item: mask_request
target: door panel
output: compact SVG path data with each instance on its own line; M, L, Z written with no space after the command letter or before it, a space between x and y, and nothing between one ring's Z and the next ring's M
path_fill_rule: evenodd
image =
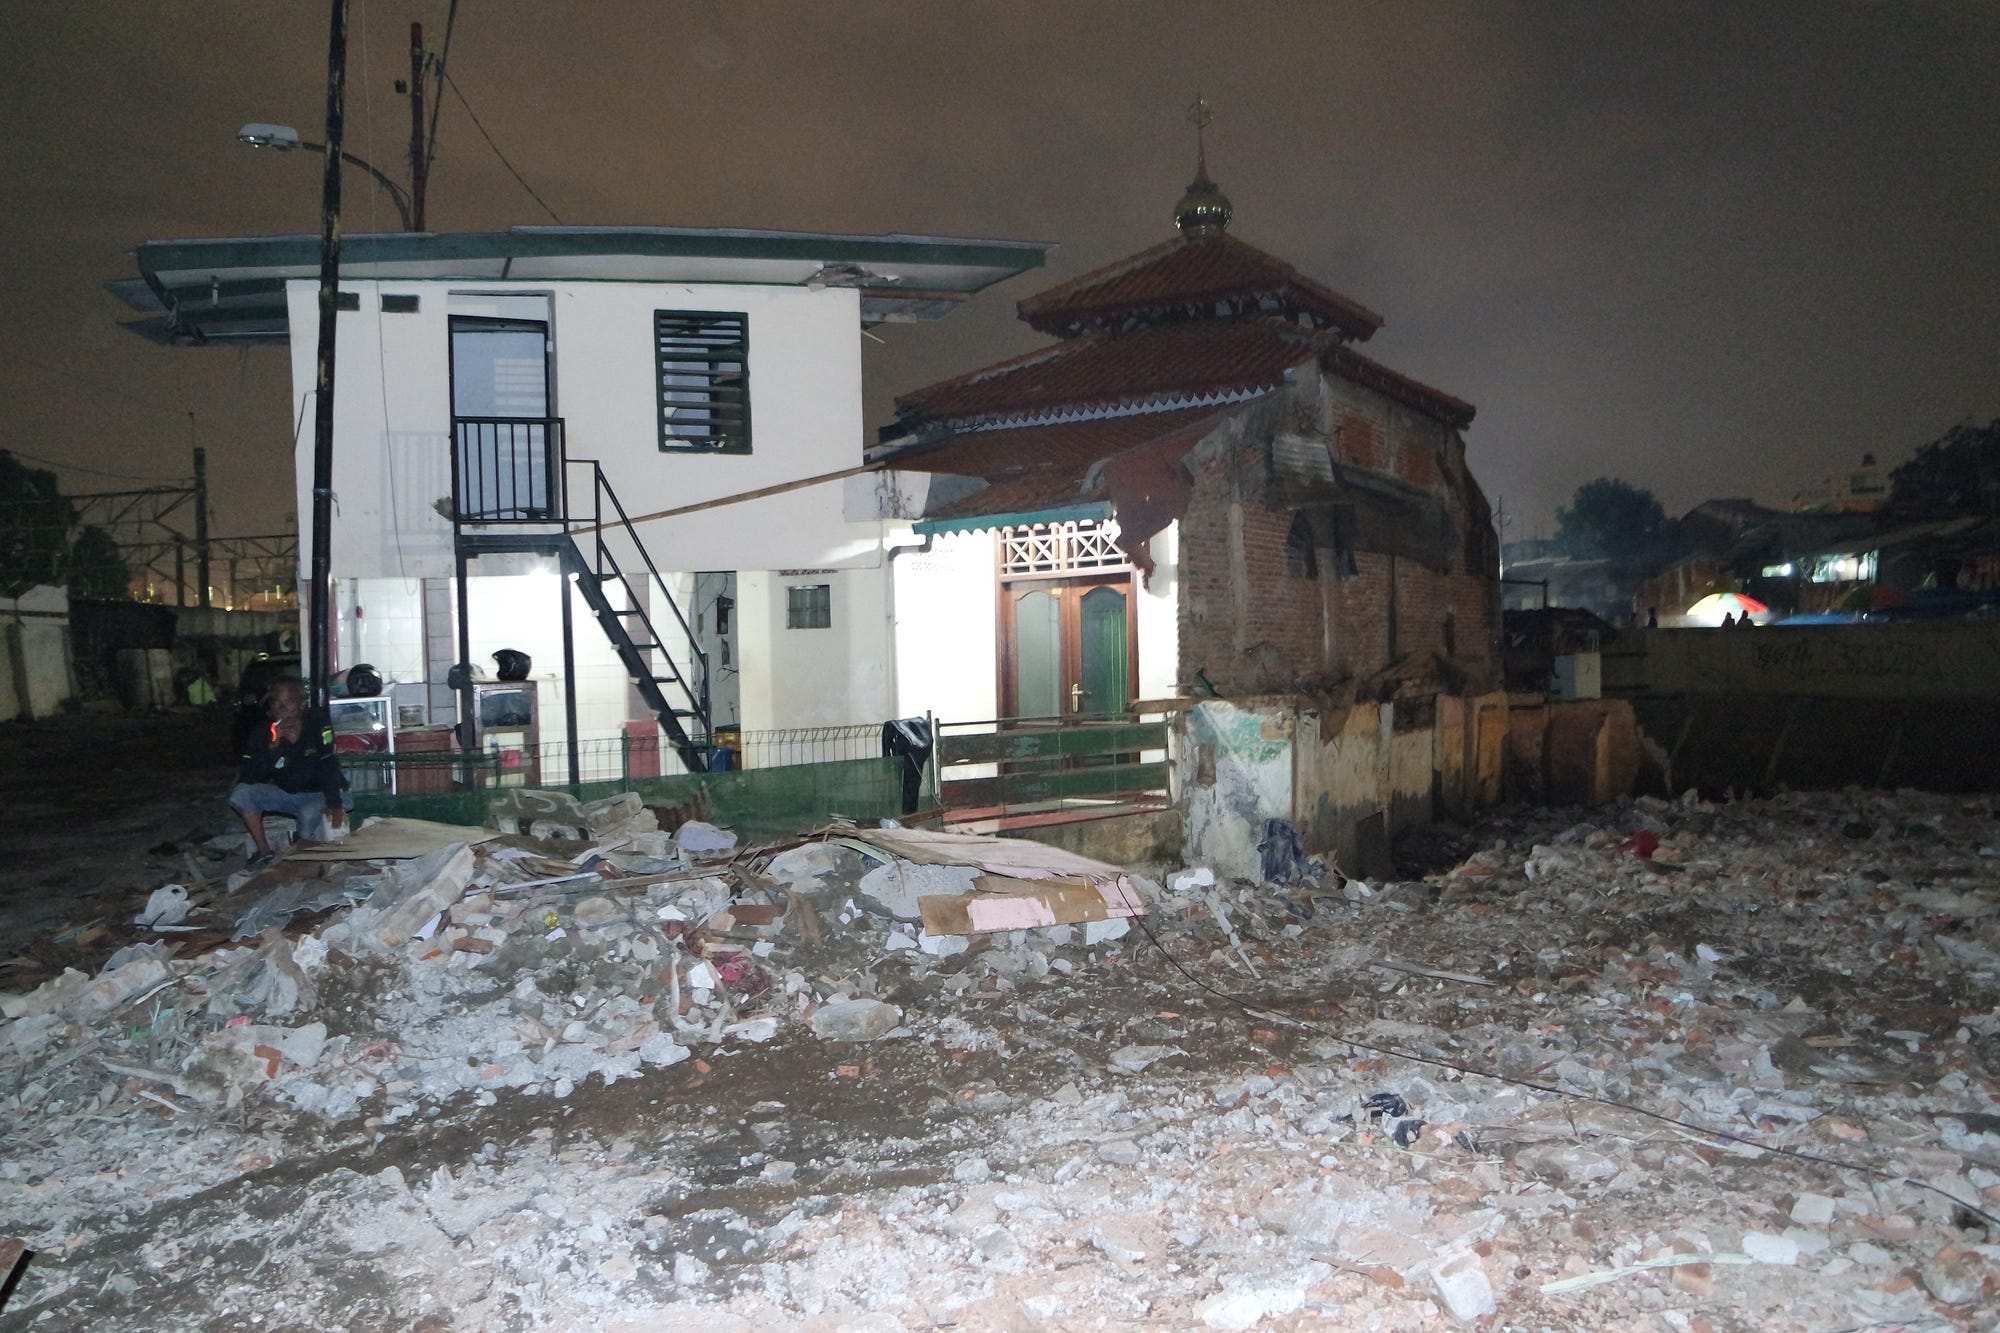
M1082 592L1078 600L1078 682L1082 688L1074 711L1092 714L1121 713L1130 704L1128 654L1128 596L1123 589L1100 585Z
M552 511L550 492L552 473L546 422L550 415L548 367L548 325L535 321L454 316L450 322L452 399L463 505L467 517L514 518L545 516Z
M1053 717L1063 712L1065 680L1061 626L1062 610L1057 590L1038 588L1014 596L1014 676L1017 698L1009 716Z
M1010 718L1052 718L1123 713L1132 703L1135 660L1129 578L1026 581L1003 585L1001 600L1001 714Z

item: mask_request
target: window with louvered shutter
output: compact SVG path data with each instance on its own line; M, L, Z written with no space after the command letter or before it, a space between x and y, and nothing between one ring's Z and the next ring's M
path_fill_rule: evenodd
M750 453L750 404L747 375L748 349L747 318L743 313L728 313L663 310L655 312L656 376L661 450Z

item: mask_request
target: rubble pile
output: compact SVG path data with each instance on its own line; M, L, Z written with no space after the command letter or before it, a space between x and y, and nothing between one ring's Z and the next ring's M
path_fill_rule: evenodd
M919 923L927 897L968 894L981 875L978 866L910 863L840 828L785 846L738 850L733 834L696 821L667 836L633 794L584 807L560 793L513 793L496 806L494 822L514 835L442 843L409 859L352 861L360 870L329 884L277 869L258 878L278 882L247 903L232 944L180 958L170 941L122 949L95 978L72 969L25 995L0 996L0 1068L20 1139L54 1139L61 1166L44 1159L33 1169L50 1228L98 1203L104 1137L130 1118L234 1111L246 1098L377 1131L464 1094L489 1107L503 1090L564 1098L592 1076L607 1084L688 1059L693 1050L770 1041L789 1022L826 1041L861 1042L903 1032L901 1009L878 998L875 971L888 959L906 980L967 949L964 936L933 936ZM944 987L1070 972L1082 948L1124 935L1125 920L1002 932ZM211 1152L154 1164L147 1190L159 1197L199 1183L218 1166ZM280 926L298 911L331 904L346 908L314 930L287 934ZM176 885L176 923L187 916L186 890ZM1053 864L1072 870L1096 864L1058 855ZM432 827L431 841L476 832ZM366 851L366 828L342 856ZM32 1228L36 1211L8 1220ZM550 848L583 846L565 860Z
M0 1084L13 1124L0 1152L1 1226L69 1259L37 1261L25 1307L55 1317L88 1290L105 1327L186 1307L273 1326L366 1322L446 1328L792 1329L954 1327L1757 1329L2000 1328L2000 815L1986 803L1911 794L1850 793L1721 804L1644 800L1577 818L1509 813L1428 878L1375 884L1283 857L1277 883L1227 882L1195 866L1155 884L1027 845L899 830L832 829L792 844L743 849L721 831L526 820L514 834L364 867L331 917L183 959L162 948L4 1000ZM256 1265L208 1266L248 1239ZM1019 928L944 932L995 915Z

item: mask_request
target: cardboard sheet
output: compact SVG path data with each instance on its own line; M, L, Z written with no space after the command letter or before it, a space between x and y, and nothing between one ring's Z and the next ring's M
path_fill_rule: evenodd
M994 875L1033 880L1066 878L1115 883L1128 873L1119 867L1031 841L916 829L846 829L837 841L864 844L901 859L920 864L975 867Z
M282 859L286 861L323 862L412 859L453 844L479 844L501 835L485 828L402 818L385 818L352 830L342 842L296 844Z
M975 893L962 895L932 895L917 898L926 931L934 935L960 935L1070 924L1144 915L1144 906L1139 894L1122 876L1115 882L1027 880L984 874L974 881Z

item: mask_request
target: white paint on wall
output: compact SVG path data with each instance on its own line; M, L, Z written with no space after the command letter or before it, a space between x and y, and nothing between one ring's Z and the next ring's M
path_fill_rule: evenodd
M690 618L696 614L692 571L830 570L838 612L831 630L785 630L783 577L746 574L739 591L732 674L711 677L713 715L754 729L880 720L894 710L894 675L879 516L910 504L909 498L864 476L665 520L644 520L649 513L851 467L860 463L863 438L857 293L844 289L603 283L351 282L361 308L338 317L334 571L361 599L389 603L382 587L453 576L449 513L452 449L449 316L459 314L548 319L552 414L565 419L568 458L597 460L627 513L636 520L659 583L622 529L604 534L611 556L632 577L657 627L684 666L689 658L663 594L670 591ZM661 451L654 383L653 313L660 309L741 310L750 335L751 453L737 456ZM559 618L519 607L521 558L483 557L472 566L470 624L477 664L502 645L532 652L543 687L545 727L561 726ZM596 619L578 602L575 621L581 730L594 733L643 711ZM421 598L410 606L410 626L342 622L341 661L392 659L398 678L423 676ZM299 280L288 285L296 408L310 415L317 285ZM301 431L296 458L302 545L310 548L312 434ZM589 468L570 468L572 512L590 508ZM418 296L416 313L383 313L384 293Z
M1148 546L1156 566L1146 586L1135 589L1139 677L1138 700L1171 698L1176 694L1179 675L1178 628L1178 522L1154 536Z
M894 563L893 599L897 716L920 716L928 712L947 722L985 721L998 715L996 533L989 531L937 535L930 552L901 554Z
M519 313L522 302L551 311L552 411L566 421L566 450L571 459L596 459L631 517L856 466L863 442L858 295L852 289L577 282L536 284L353 281L361 308L338 316L338 397L335 416L336 570L343 577L417 577L450 575L449 523L435 508L451 491L450 313ZM666 570L868 566L878 558L877 527L846 522L841 483L832 482L669 520L644 522L641 534L659 568ZM660 450L652 317L660 309L743 311L750 327L751 453L723 456ZM296 405L308 415L315 368L316 283L298 279L288 285ZM302 547L310 546L312 431L301 430L296 454ZM418 295L415 313L382 313L383 293ZM572 500L584 499L588 469L571 469Z
M894 671L883 575L879 569L845 570L803 568L795 570L745 572L738 576L738 610L742 663L737 685L744 730L842 725L880 721L895 715L891 683ZM791 627L788 623L789 588L823 585L829 590L831 624L824 628Z

